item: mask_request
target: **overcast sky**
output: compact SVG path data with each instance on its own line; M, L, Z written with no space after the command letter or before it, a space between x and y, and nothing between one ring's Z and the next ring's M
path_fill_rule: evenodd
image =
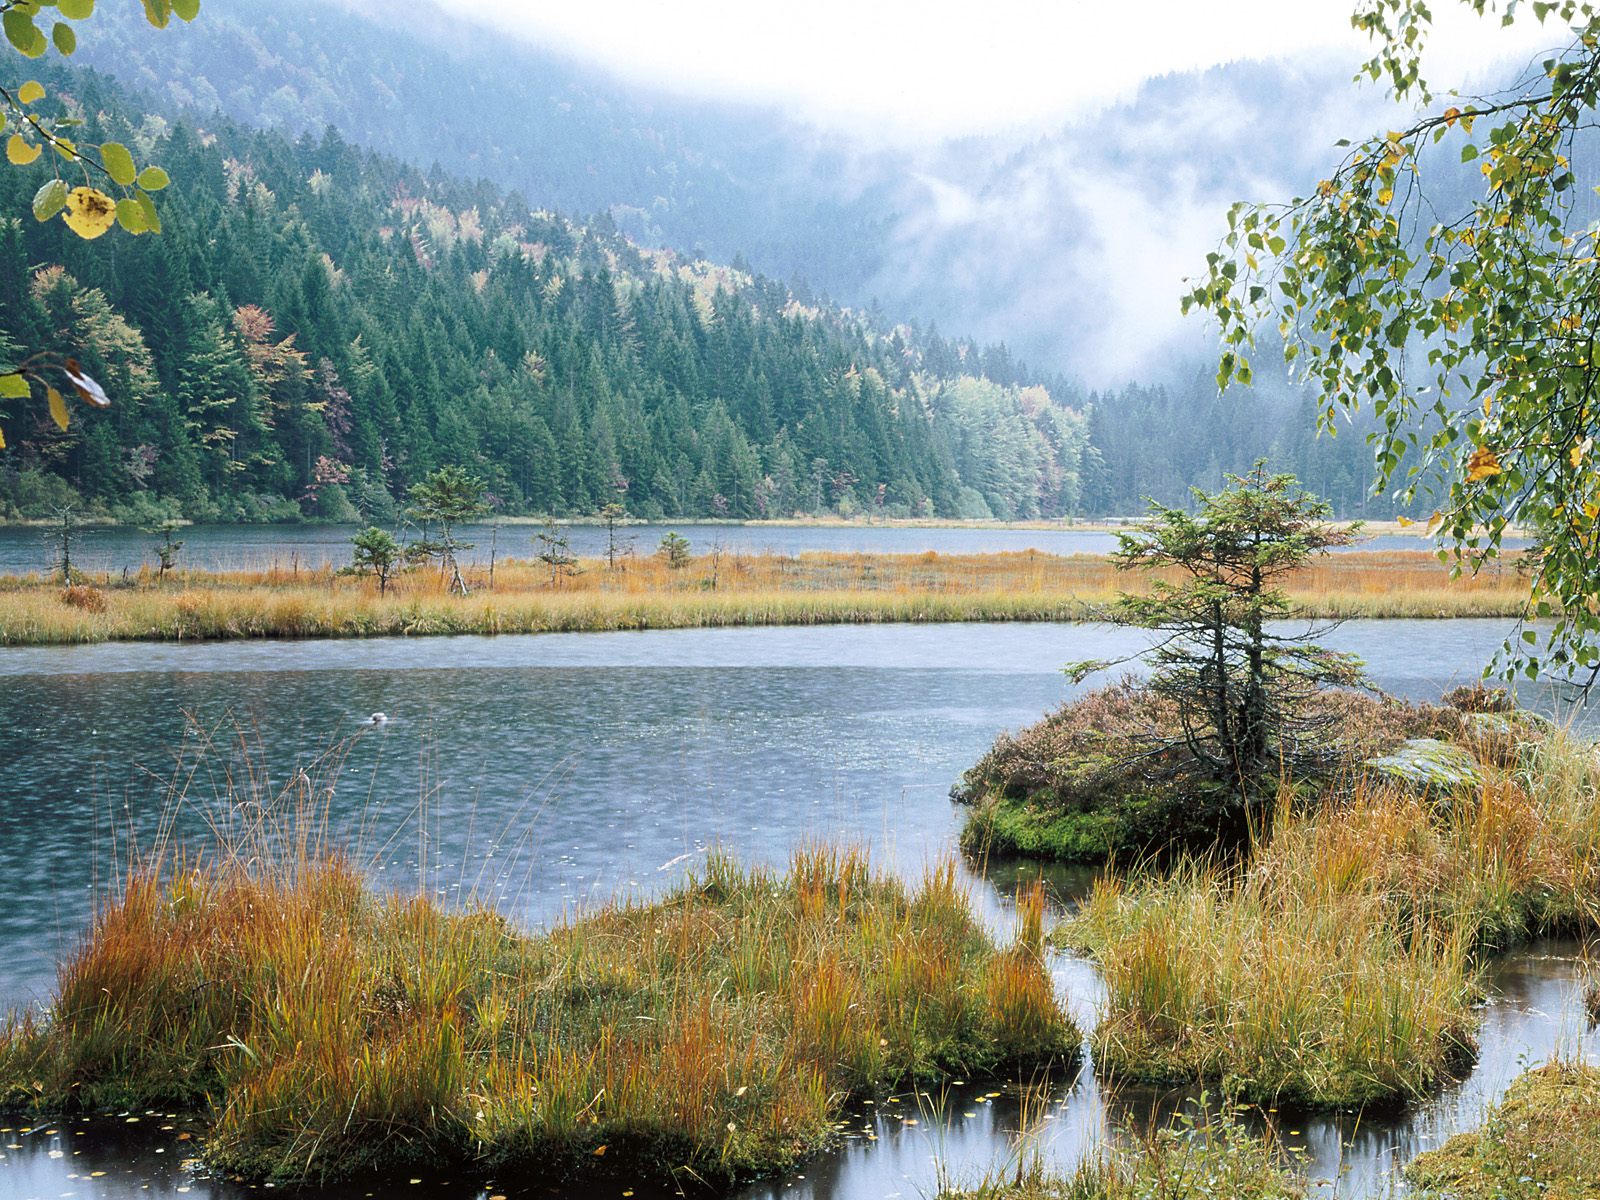
M475 20L486 20L540 45L558 47L635 81L696 95L776 104L805 120L890 139L925 139L1022 127L1044 127L1126 97L1147 77L1240 59L1335 54L1357 64L1366 45L1348 26L1353 0L1145 0L1137 5L1108 0L810 0L618 0L580 4L528 3L524 0L438 0L444 8ZM1456 82L1513 53L1525 57L1558 39L1526 23L1510 34L1449 0L1436 0L1439 25L1431 67L1438 82Z

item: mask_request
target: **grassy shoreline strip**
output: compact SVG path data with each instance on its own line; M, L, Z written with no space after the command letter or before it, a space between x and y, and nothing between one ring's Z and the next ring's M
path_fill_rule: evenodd
M426 1163L470 1170L611 1168L662 1180L689 1176L724 1182L783 1169L831 1140L845 1101L905 1081L991 1074L1076 1057L1080 1036L1056 998L1042 955L1043 891L1021 895L1021 930L1013 946L995 947L974 918L952 862L932 868L915 889L877 873L854 851L799 851L787 873L740 869L722 858L658 903L612 905L540 935L519 934L490 911L447 911L425 897L376 894L338 857L223 858L142 871L100 915L83 946L62 969L59 999L46 1020L16 1019L0 1040L0 1103L40 1111L181 1107L210 1119L205 1155L215 1167L256 1180L334 1180Z
M189 640L502 634L737 626L896 622L1065 621L1088 619L1126 583L1105 558L1020 552L977 555L916 554L703 555L677 571L650 557L613 571L597 560L584 560L577 575L553 577L537 563L501 562L490 588L486 571L468 572L475 589L467 598L447 594L434 571L410 572L382 597L371 583L321 567L208 573L183 571L159 583L150 572L90 581L71 590L33 576L0 578L0 645L72 644L116 640ZM1291 580L1290 595L1311 617L1502 617L1520 615L1527 605L1526 581L1512 571L1455 582L1430 554L1408 551L1335 555Z

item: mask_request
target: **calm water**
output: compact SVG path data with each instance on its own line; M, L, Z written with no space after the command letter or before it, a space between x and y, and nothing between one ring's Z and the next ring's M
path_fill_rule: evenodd
M344 738L344 765L333 807L386 881L456 895L473 890L533 925L603 896L652 894L682 878L714 846L748 859L781 862L798 842L821 839L869 843L878 858L912 872L949 849L960 818L945 792L1001 729L1023 725L1072 693L1057 665L1132 648L1130 633L1083 625L950 625L682 631L490 639L47 648L0 650L0 764L7 832L0 849L0 1005L47 999L55 956L71 943L131 832L146 843L156 831L185 742L216 741L189 789L191 800L214 794L226 768L242 761L235 739L277 780ZM1344 1177L1339 1196L1368 1195L1386 1185L1392 1163L1468 1124L1526 1062L1584 1043L1572 947L1555 944L1503 960L1485 1016L1484 1054L1472 1078L1406 1120L1351 1130L1324 1118L1294 1126L1318 1176ZM1017 1122L1016 1097L957 1092L940 1099L909 1097L863 1114L860 1136L786 1180L750 1190L749 1197L804 1196L833 1200L932 1193L935 1159L970 1176L1006 1158ZM195 1177L173 1122L147 1116L0 1136L0 1196L243 1195L228 1185ZM1506 633L1503 621L1349 622L1328 640L1363 655L1385 688L1420 699L1472 678ZM1061 1082L1040 1146L1063 1163L1154 1110L1164 1098L1140 1091L1108 1096L1087 1071ZM1099 986L1088 964L1062 957L1057 978L1081 1020L1091 1023ZM971 882L981 910L1003 927L1010 877ZM413 1192L467 1198L477 1190L430 1179ZM383 710L390 723L358 734L361 718Z
M619 531L639 554L650 554L669 529L689 539L693 553L704 553L718 543L730 552L795 554L810 551L959 554L1033 549L1054 554L1105 554L1117 546L1114 534L1061 527L1044 529L937 527L708 525L688 524L636 524ZM307 525L303 526L192 526L177 533L184 543L179 563L199 570L254 569L277 565L284 570L348 564L353 526ZM85 529L73 559L86 571L116 573L156 565L156 537L134 529ZM0 575L50 570L55 560L55 544L47 532L32 528L0 527ZM469 526L467 538L477 546L466 558L486 565L492 545L500 557L532 558L537 525L515 524L492 530L487 526ZM586 556L603 554L607 542L603 528L575 525L567 530L574 552ZM1365 549L1428 549L1431 543L1417 537L1385 535L1360 544Z

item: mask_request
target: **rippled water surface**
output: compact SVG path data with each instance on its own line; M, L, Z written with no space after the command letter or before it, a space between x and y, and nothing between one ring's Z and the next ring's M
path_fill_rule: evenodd
M679 880L715 845L744 858L778 862L807 839L869 843L879 859L913 872L951 847L961 814L945 798L950 785L1002 729L1020 727L1072 693L1058 664L1132 649L1132 634L1089 625L954 625L715 630L401 641L66 647L0 650L0 762L6 830L0 854L0 1005L47 1000L55 956L78 936L94 897L133 837L149 841L158 825L183 745L205 735L219 742L189 786L196 799L211 793L242 735L252 759L279 780L382 710L391 720L348 741L334 809L388 882L455 895L472 890L532 925L609 895L650 895ZM1595 1048L1578 1012L1575 947L1551 942L1500 961L1485 1011L1482 1058L1469 1080L1404 1119L1351 1126L1321 1118L1288 1127L1341 1197L1380 1194L1394 1163L1472 1123L1512 1076L1558 1049ZM862 1111L853 1138L792 1176L746 1193L837 1200L932 1193L937 1159L959 1176L981 1173L1013 1152L1017 1096L962 1088ZM235 1196L237 1189L186 1167L182 1125L153 1114L0 1135L0 1196ZM1420 699L1470 679L1507 633L1503 621L1348 622L1327 640L1364 656L1383 687ZM1173 1100L1128 1090L1108 1095L1090 1070L1061 1081L1038 1144L1064 1163ZM1081 1020L1092 1023L1099 984L1087 963L1060 958L1057 979ZM1013 877L971 880L981 911L1002 927ZM474 1196L477 1186L426 1178L411 1195ZM618 1196L630 1184L618 1181L557 1194ZM498 1180L496 1192L551 1194L527 1181ZM1057 893L1070 899L1083 876L1053 872Z

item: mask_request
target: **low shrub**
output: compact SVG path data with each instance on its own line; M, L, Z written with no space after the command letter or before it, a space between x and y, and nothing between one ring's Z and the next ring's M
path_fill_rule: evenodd
M67 606L87 612L102 613L108 609L108 601L104 592L95 587L83 585L70 585L61 592L61 600Z

